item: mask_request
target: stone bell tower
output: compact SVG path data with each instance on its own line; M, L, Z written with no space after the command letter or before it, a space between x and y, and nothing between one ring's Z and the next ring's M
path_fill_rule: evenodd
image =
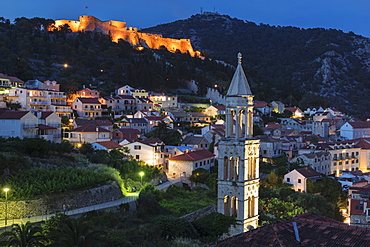
M221 139L218 147L219 151L218 162L219 166L218 171L218 198L217 211L222 214L235 217L241 224L231 228L229 234L235 235L258 227L258 195L259 173L259 140L253 139L253 97L246 77L241 64L242 54L238 53L238 64L226 96L226 130L225 137Z

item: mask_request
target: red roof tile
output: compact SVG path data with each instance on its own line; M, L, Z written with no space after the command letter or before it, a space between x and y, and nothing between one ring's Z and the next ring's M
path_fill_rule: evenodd
M122 128L118 129L121 133L126 134L141 134L141 133L138 129L128 128Z
M347 122L354 128L370 128L370 121L358 121L356 122Z
M73 132L110 132L109 130L105 129L93 124L87 124L85 125L84 125L80 127L76 128L70 131Z
M316 177L321 176L321 174L312 168L310 167L306 167L304 168L300 168L295 170L304 176L304 177L308 178L312 177Z
M0 115L0 119L20 119L26 115L26 114L30 112L28 111L6 111Z
M46 125L42 124L38 124L38 128L41 129L45 130L48 129L55 129L57 128Z
M195 161L214 157L215 155L209 151L205 149L200 149L202 150L197 150L186 153L169 158L167 159L170 160L174 160L191 161Z
M365 228L350 226L344 223L333 220L323 216L317 215L313 213L306 213L292 218L286 218L265 226L243 233L231 237L210 245L210 247L251 247L282 246L286 247L309 246L369 246L370 236L370 228ZM296 240L293 222L297 224L299 238L300 242Z
M104 141L102 142L97 142L95 143L99 144L104 147L108 149L110 149L121 148L122 146L118 144L113 141Z
M89 104L101 104L99 100L97 99L99 98L76 98L79 100L83 103L86 104L86 103Z

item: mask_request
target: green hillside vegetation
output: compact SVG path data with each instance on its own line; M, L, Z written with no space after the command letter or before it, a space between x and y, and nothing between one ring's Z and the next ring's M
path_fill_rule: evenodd
M38 18L28 19L23 17L15 19L14 24L5 18L0 18L0 51L2 55L0 59L0 73L16 76L25 81L31 79L55 79L61 84L61 90L68 92L73 92L85 85L90 85L98 88L103 95L110 95L116 87L128 84L134 87L142 87L148 90L171 92L175 89L184 87L183 82L192 79L199 81L200 92L204 92L206 87L217 81L228 81L232 74L232 68L214 61L204 60L193 58L186 54L173 54L164 49L153 51L146 49L142 51L137 51L127 42L122 40L117 43L111 42L110 36L97 32L87 32L71 33L68 26L52 31L45 31L45 27L54 21L48 19ZM68 68L64 68L62 64L68 64Z
M26 138L22 140L18 138L1 138L0 143L0 188L11 187L10 199L14 200L25 199L32 199L40 197L44 195L84 189L89 189L114 182L119 185L123 193L135 191L141 188L141 179L139 175L140 170L144 172L143 183L154 179L163 179L161 170L155 167L129 159L122 159L128 156L119 150L115 150L109 153L105 151L93 151L90 144L84 144L85 153L79 154L71 154L73 147L69 142L55 143L37 138Z
M326 105L330 104L345 112L362 117L369 117L370 113L366 107L370 103L367 95L370 88L370 76L368 62L370 55L366 50L370 45L370 40L353 33L345 33L339 30L318 28L304 29L290 26L286 27L259 24L230 17L226 15L204 15L198 14L186 19L160 25L143 30L144 32L161 33L164 37L181 38L191 38L194 48L201 51L207 56L236 65L236 54L241 51L246 73L249 77L253 92L257 99L266 101L279 100L292 106L308 107L314 105Z

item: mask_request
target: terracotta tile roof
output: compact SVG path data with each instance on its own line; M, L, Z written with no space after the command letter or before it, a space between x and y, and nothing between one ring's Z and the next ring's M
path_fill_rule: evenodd
M155 145L159 144L160 145L164 144L163 141L158 138L153 138L151 137L145 140L142 140L138 141L138 142L149 145Z
M121 148L122 146L118 144L113 141L104 141L102 142L97 142L95 143L99 144L104 147L108 149L110 149Z
M108 120L96 120L90 119L92 120L82 119L76 119L75 121L77 125L78 126L82 126L88 124L93 124L99 126L110 126L114 125Z
M44 111L42 112L41 113L41 119L45 119L54 113L55 112L49 111Z
M268 103L264 101L254 101L254 107L257 108L262 108L268 106Z
M38 128L41 129L45 130L48 129L55 129L57 128L46 125L42 124L38 124Z
M317 177L321 176L321 174L312 168L310 167L306 167L304 168L294 169L305 177L308 178L313 177Z
M76 98L79 99L82 103L87 104L85 103L90 104L101 104L99 100L97 99L99 98Z
M273 223L226 239L210 245L208 246L213 247L217 246L220 247L262 247L273 246L279 247L318 246L331 246L335 247L354 246L369 246L370 238L370 228L366 228L350 226L344 223L333 220L323 216L317 215L313 213L307 213L291 218L286 218ZM295 232L293 226L293 222L296 222L298 230L299 240L298 242L295 236Z
M87 124L82 126L71 130L71 132L111 132L108 130L93 124Z
M108 120L105 120L101 119L99 120L95 120L96 125L103 126L111 126L112 124L112 122Z
M165 116L145 116L144 118L148 119L146 120L160 121L164 119L165 118L167 117Z
M117 130L124 134L141 134L141 133L138 129L128 128L121 128Z
M186 136L184 140L183 140L181 144L187 145L188 144L192 145L199 144L205 139L203 136Z
M12 82L19 82L23 83L25 82L18 78L17 77L4 75L3 73L0 73L0 78L3 79L7 79L11 81Z
M143 123L147 124L148 123L146 119L144 118L126 118L125 120L130 123Z
M297 107L285 107L285 110L291 111L292 112L296 112L294 111L301 110Z
M167 159L170 160L174 160L191 161L195 161L214 157L215 155L209 151L205 149L200 149L202 150L197 150L186 153L169 158Z
M7 111L3 112L0 116L0 119L20 119L26 115L26 114L30 112L28 111Z
M354 128L370 128L370 121L358 121L356 122L347 122Z
M213 105L216 109L221 110L225 110L226 108L226 106L222 105Z
M283 124L279 124L270 122L268 123L267 123L265 127L270 128L276 129L281 128L282 128Z

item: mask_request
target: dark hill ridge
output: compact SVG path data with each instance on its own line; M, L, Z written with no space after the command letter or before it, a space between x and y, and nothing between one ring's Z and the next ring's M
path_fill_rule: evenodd
M236 65L236 54L240 51L243 55L243 63L248 69L256 84L254 92L260 100L281 100L286 103L290 102L304 106L309 105L313 100L325 102L322 98L314 97L310 93L325 97L331 104L348 113L363 117L370 117L370 101L367 96L370 88L370 39L351 33L345 33L339 30L318 28L304 29L293 27L284 27L259 24L241 20L224 15L212 14L198 14L186 19L149 28L142 31L161 33L166 37L181 38L186 37L191 39L195 50L203 51L211 57ZM254 77L257 73L258 77Z

